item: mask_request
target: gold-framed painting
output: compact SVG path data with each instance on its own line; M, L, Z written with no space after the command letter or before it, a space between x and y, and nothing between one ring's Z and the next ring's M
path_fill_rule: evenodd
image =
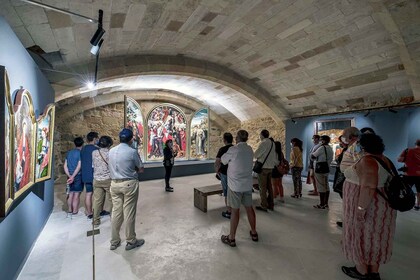
M0 139L0 178L0 217L5 217L13 201L13 186L12 178L13 176L13 170L12 157L13 145L12 141L13 129L12 125L13 121L13 110L10 93L9 79L8 78L7 72L4 66L0 66L0 114L4 117L4 121L0 122L0 129L2 136Z
M144 121L141 108L139 104L138 104L136 100L128 96L124 96L124 127L129 129L133 131L133 139L132 147L138 150L139 155L143 161L145 160L144 153Z
M47 180L51 178L52 164L53 148L54 132L55 110L55 104L48 104L43 114L38 118L36 123L35 160L35 182L39 182Z
M339 144L339 138L343 133L344 129L355 125L354 118L344 118L342 119L331 119L325 120L315 121L314 125L315 127L315 134L321 135L325 135L329 136L331 140L329 144L333 151L333 160L332 165L336 164L336 158L341 154L342 150Z
M14 111L13 130L13 145L14 149L13 158L13 171L14 173L13 180L14 200L18 197L34 184L35 167L35 156L36 122L31 94L25 89L21 89L15 94L13 113Z
M149 113L147 119L147 156L146 160L151 161L163 160L163 150L166 140L173 139L173 147L177 154L177 159L188 159L187 148L187 120L183 110L172 104L166 103L155 106Z
M196 111L191 120L190 125L190 159L197 159L201 160L208 159L209 141L209 108L201 108L200 110Z

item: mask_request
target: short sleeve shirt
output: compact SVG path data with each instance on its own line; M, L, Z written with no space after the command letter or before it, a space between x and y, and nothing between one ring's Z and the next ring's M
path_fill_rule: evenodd
M94 179L98 181L102 181L110 179L110 174L108 166L109 158L109 150L106 148L101 148L101 149L93 151L92 155L94 174Z
M144 166L139 155L137 150L124 143L122 143L117 146L111 149L109 153L109 167L111 179L138 179L138 175L137 170Z
M80 155L80 150L78 149L73 149L69 151L66 156L67 164L68 169L70 174L72 175L77 167L79 161L81 160ZM80 175L80 170L79 173Z
M408 176L420 176L420 148L413 148L409 149L406 156L405 163L407 167L407 172L406 172Z
M81 151L81 166L82 178L82 182L87 183L92 183L93 181L93 177L92 156L92 152L98 149L95 145L89 144L83 147Z
M225 146L221 148L220 148L216 156L216 158L221 158L229 149L229 148L233 146L232 144L229 144ZM221 163L221 165L219 169L219 172L225 175L227 175L228 165L226 164Z

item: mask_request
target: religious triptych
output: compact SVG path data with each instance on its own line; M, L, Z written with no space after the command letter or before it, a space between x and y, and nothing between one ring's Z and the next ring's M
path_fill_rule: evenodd
M54 129L54 117L55 108L52 104L47 107L42 115L36 121L32 98L30 92L24 89L17 90L12 96L10 90L8 76L4 67L0 67L0 91L1 97L0 106L1 110L0 114L4 116L4 120L0 125L2 136L0 140L1 147L0 152L0 167L1 171L0 178L0 186L1 190L0 199L0 217L6 215L15 199L21 195L27 190L36 182L44 181L51 178L53 137Z
M143 161L159 161L163 160L163 150L167 140L172 140L174 149L177 153L177 159L186 160L191 160L208 159L209 116L209 112L208 108L202 108L195 113L189 121L182 109L172 104L161 104L153 108L148 114L145 123L143 120L143 113L139 104L132 98L125 96L125 115L124 126L132 130L134 135L133 147L137 149Z

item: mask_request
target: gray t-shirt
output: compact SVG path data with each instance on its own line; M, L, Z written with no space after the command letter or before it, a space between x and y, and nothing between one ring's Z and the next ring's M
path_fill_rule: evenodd
M111 179L137 179L138 175L137 170L143 167L142 161L136 149L130 147L127 143L122 143L117 146L113 148L109 151L109 167L110 175Z

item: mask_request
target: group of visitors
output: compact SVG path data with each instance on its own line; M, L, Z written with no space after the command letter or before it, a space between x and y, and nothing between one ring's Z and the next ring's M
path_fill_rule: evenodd
M396 210L391 208L387 200L381 195L393 176L388 170L392 170L393 163L383 154L385 146L381 137L375 134L372 128L364 128L360 130L355 127L348 127L338 139L341 152L336 155L336 170L334 176L333 188L343 199L343 221L338 221L336 225L343 226L343 235L342 246L345 257L354 263L354 267L343 266L342 271L348 276L358 279L380 279L379 266L389 261L392 253L392 243L395 230ZM227 209L222 212L223 217L230 218L230 234L221 236L221 241L232 247L236 246L235 236L239 220L240 204L244 205L251 228L250 235L253 241L258 241L258 235L256 231L256 217L252 205L252 175L253 157L262 164L262 171L258 174L261 203L255 209L267 212L274 207L273 198L278 194L283 200L283 190L278 188L276 167L282 159L281 146L269 138L269 131L263 130L260 134L261 143L253 155L251 147L246 144L248 133L240 129L236 137L236 146L232 144L233 136L226 132L223 137L225 146L220 149L216 158L215 169L222 183ZM321 202L313 207L317 209L328 209L330 189L328 177L333 156L333 151L329 144L331 140L327 135L313 135L313 145L309 157L309 180L313 182L314 188L309 195L319 195ZM397 160L404 163L405 180L412 186L416 186L418 199L414 209L419 211L420 161L420 140L417 140L415 148L405 149ZM303 143L299 138L292 138L291 142L290 165L294 188L293 198L302 198Z
M94 166L101 166L102 157L98 159L98 148L103 154L107 156L106 148L107 150L112 145L112 139L108 136L104 136L99 139L99 134L96 132L89 132L86 137L88 142L85 146L84 141L82 137L78 137L74 139L75 148L69 151L67 154L64 165L64 170L67 176L68 192L67 205L68 203L68 213L71 215L77 215L80 201L80 196L84 189L86 190L85 203L85 214L90 219L95 218L94 221L98 222L99 216L109 215L111 213L102 209L105 197L98 190L98 195L101 196L95 198L96 203L99 203L102 207L92 207L94 178L97 180L97 184L104 185L99 182L106 180L109 180L109 174L104 174L103 169L105 168L94 168ZM96 214L94 215L93 209L95 209Z
M68 178L67 182L69 190L67 202L68 202L68 212L74 215L78 213L80 195L84 187L86 188L85 213L89 219L93 218L92 225L97 226L101 224L100 216L109 215L108 211L103 210L106 197L112 210L112 233L110 250L114 250L121 245L121 241L119 231L125 219L126 231L126 239L127 243L125 249L130 250L144 244L144 239L136 239L135 227L135 223L138 195L138 174L144 170L142 161L136 149L132 148L133 136L133 132L129 129L123 129L119 134L120 144L111 149L114 140L109 136L105 136L99 137L98 132L90 132L87 136L88 144L83 146L84 142L82 137L78 137L74 139L75 148L67 153L64 168L66 174ZM92 192L93 194L93 210L92 207Z
M358 279L380 279L379 266L389 261L392 251L392 243L395 230L396 212L381 194L392 177L389 171L394 164L383 154L385 147L382 138L369 128L359 129L350 126L344 130L342 135L338 138L342 152L336 158L337 167L334 176L333 188L343 199L343 221L336 224L343 227L342 247L345 257L354 263L354 267L343 266L342 271L348 276ZM138 197L138 173L144 172L143 163L136 149L132 149L133 134L130 129L124 129L119 134L120 144L110 150L113 142L110 136L99 137L98 133L92 132L87 135L88 144L83 147L83 139L79 137L74 140L76 148L68 152L64 166L70 188L68 199L69 212L77 215L79 203L80 193L86 186L87 200L91 199L93 190L94 196L93 211L90 203L85 201L87 217L93 218L93 225L99 225L106 194L109 193L112 200L112 227L111 250L115 250L121 243L119 231L125 218L126 223L126 251L144 245L144 239L136 239L135 226L136 208ZM226 210L222 212L223 217L230 219L230 229L229 234L221 236L221 241L232 247L236 246L235 236L239 221L240 206L244 205L250 226L249 235L256 243L259 239L256 229L256 217L252 201L252 183L255 158L262 166L258 176L261 203L255 209L265 212L274 209L274 200L278 195L278 201L284 202L284 193L282 183L282 175L277 167L284 159L280 143L271 138L267 129L260 132L260 143L255 153L248 144L248 132L240 129L235 136L235 146L232 133L224 133L223 138L224 145L216 155L215 168L222 185L225 198ZM319 194L320 203L313 207L317 209L328 209L330 191L328 177L333 156L333 152L329 144L331 140L327 135L314 135L312 139L314 144L310 154L309 167L310 171L309 176L314 184L314 191L310 194ZM404 150L397 160L405 163L404 170L407 183L417 188L418 199L414 209L420 210L419 188L420 170L420 139L414 148ZM299 139L294 137L291 141L290 165L294 189L292 198L302 198L303 142ZM165 182L165 190L169 192L174 191L169 182L175 155L169 139L164 150Z

